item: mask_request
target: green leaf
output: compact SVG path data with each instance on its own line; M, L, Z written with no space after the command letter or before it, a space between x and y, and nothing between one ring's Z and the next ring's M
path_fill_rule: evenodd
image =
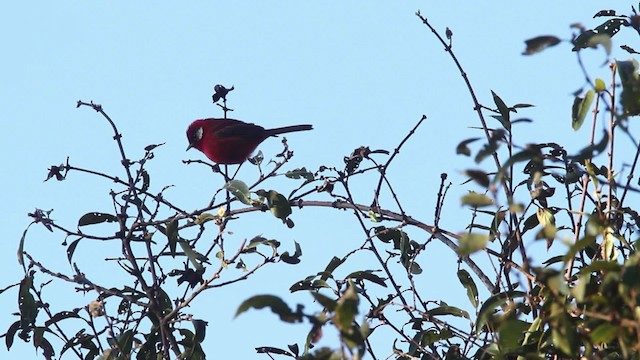
M594 89L597 93L601 93L605 91L606 90L606 86L605 82L601 79L600 78L596 78L595 80L595 84Z
M358 313L358 305L359 301L357 293L354 286L350 284L346 291L342 295L338 301L334 314L333 321L337 328L343 332L347 331L350 329L355 317Z
M220 216L205 212L205 213L200 214L194 221L195 224L200 225L212 220L215 220L220 219Z
M498 340L501 348L505 352L514 350L520 347L520 343L522 336L530 325L530 324L524 321L515 319L508 319L499 324L498 334L499 334Z
M204 256L196 252L190 245L187 241L182 240L178 240L178 243L186 256L187 256L190 261L197 270L202 270L203 266L201 262L203 260Z
M555 217L552 211L548 209L538 208L536 212L536 216L538 220L539 224L543 225L541 226L546 226L551 225L555 226Z
M313 173L309 171L304 167L301 168L292 170L285 173L285 177L293 179L299 179L303 178L307 181L313 181L315 178Z
M580 269L578 275L589 274L593 272L598 272L602 271L606 272L611 271L620 271L620 265L612 261L598 260L599 261L594 261L590 264Z
M526 296L527 294L521 291L508 291L493 295L486 300L481 307L478 313L475 330L476 334L480 334L487 323L494 313L497 307L503 306L506 302L511 301L517 298Z
M437 316L449 315L457 317L463 317L468 319L470 318L469 313L465 311L453 306L440 306L433 309L426 311L424 315Z
M240 180L235 179L228 182L224 185L224 188L229 191L232 195L245 205L251 205L251 199L249 187L247 186L248 185Z
M591 276L590 274L583 274L578 276L578 279L575 285L570 290L571 294L579 304L584 302L587 286L590 282Z
M472 191L465 195L461 198L461 202L463 205L467 205L475 208L493 205L493 200L487 196L483 194L477 193Z
M266 198L268 206L273 215L277 218L283 220L286 224L287 217L292 214L292 210L288 200L281 194L273 190L267 191L261 190L257 192L258 195Z
M460 282L467 291L467 295L473 307L476 308L478 307L478 291L477 287L475 283L468 272L464 269L460 269L457 273L458 278Z
M249 244L245 247L244 251L249 252L254 249L261 245L265 245L271 247L273 251L272 255L273 257L277 256L278 249L281 244L279 241L271 239L271 240L265 238L260 236L257 236L250 240Z
M504 128L509 131L511 128L510 114L510 110L501 98L493 91L491 91L494 101L499 112L501 116L495 118L500 121Z
M485 249L489 239L489 235L484 234L472 233L465 233L460 237L459 246L456 253L460 256L467 256L481 250Z
M610 323L602 323L595 328L590 334L591 339L594 343L599 344L606 344L613 340L613 339L617 337L618 333L618 326L614 325Z
M241 314L252 308L259 309L267 307L275 314L279 316L280 320L290 323L296 322L297 318L288 305L279 297L271 295L256 295L244 301L238 308L234 317L236 317Z
M330 312L333 312L337 306L337 301L322 294L318 292L311 292L311 294L315 300L316 301L322 306Z
M578 96L575 97L572 109L572 127L575 131L579 130L583 123L590 109L595 95L595 90L591 89L586 92L584 99Z
M448 339L452 337L451 331L446 328L443 328L439 330L433 329L429 329L425 331L421 332L417 334L420 340L420 344L424 347L428 346L438 341Z
M367 270L365 271L359 271L353 272L345 277L347 278L345 279L350 279L367 280L382 286L386 287L385 279L373 274L373 270Z
M80 218L78 222L78 226L83 226L101 223L106 222L117 222L117 217L113 215L104 213L95 212L91 212L84 215Z

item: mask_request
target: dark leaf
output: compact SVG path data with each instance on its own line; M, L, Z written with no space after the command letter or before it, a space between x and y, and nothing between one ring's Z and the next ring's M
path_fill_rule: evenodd
M480 139L481 138L470 138L472 139L467 139L459 143L456 148L456 154L467 155L465 156L470 156L471 152L467 145Z
M486 158L492 155L496 152L504 138L505 134L504 130L498 129L493 131L488 143L484 145L482 149L478 153L474 159L476 163L479 163Z
M582 162L587 159L591 159L604 151L608 143L609 137L607 131L603 130L603 138L596 144L588 146L584 148L577 154L572 156L568 156L568 159L578 162Z
M126 330L118 336L117 342L118 344L118 348L125 354L129 354L131 351L133 344L133 337L134 333L133 330Z
M143 184L141 188L142 192L146 192L149 188L150 184L150 177L147 171L145 170L143 170L141 174L142 180L143 180Z
M481 170L477 170L469 169L464 172L464 174L473 180L481 186L485 188L489 186L490 182L489 176L483 171Z
M149 152L153 150L158 147L165 145L165 143L162 143L158 144L152 144L148 145L143 149L147 152Z
M53 324L65 319L72 318L79 318L81 317L77 313L79 309L75 310L77 311L62 311L53 315L50 319L45 322L45 327L49 327Z
M343 259L338 258L334 256L326 267L321 277L322 280L326 281L336 268L343 264L345 260Z
M622 93L620 99L624 114L631 116L640 115L640 77L638 73L638 62L634 59L626 61L617 61L616 64L617 71L622 83Z
M109 222L109 223L118 221L116 216L110 214L95 212L90 212L92 213L87 213L80 218L78 222L78 226L83 226L96 224L105 222Z
M76 248L78 244L81 239L78 239L74 241L67 247L67 257L70 264L72 263L72 258Z
M535 106L531 104L519 103L514 105L511 107L515 109L522 108L534 107Z
M32 327L35 323L36 318L38 313L38 306L33 295L31 294L32 278L28 276L21 281L20 285L18 302L20 314L21 329L28 329Z
M285 355L290 357L294 357L294 355L289 352L285 350L273 347L256 347L255 349L257 353L264 353L268 354Z
M20 328L20 321L16 321L9 327L5 335L5 341L7 348L9 351L13 343L15 334Z
M549 35L545 36L539 36L531 39L525 40L526 48L522 55L531 55L540 52L549 47L557 45L561 40L557 37Z
M214 94L212 95L212 99L213 103L215 103L222 99L226 101L226 96L229 92L234 90L234 86L230 87L232 88L227 88L222 85L218 84L214 86Z
M622 45L619 47L624 50L631 54L640 54L638 51L626 45Z
M47 170L49 170L48 174L45 180L44 179L45 182L52 178L53 177L55 177L57 181L61 181L65 179L66 175L66 165L62 164L58 166L54 165L52 166ZM65 172L64 174L62 173Z
M300 262L300 258L302 255L301 247L300 247L299 243L298 243L294 241L295 249L295 251L293 255L289 255L289 251L285 251L280 257L280 259L284 262L288 264L297 264Z
M178 220L174 219L169 222L166 227L166 231L165 235L167 236L170 253L172 257L176 256L177 245L180 239L177 231L178 225Z
M298 322L300 320L298 315L294 314L287 304L279 297L271 295L256 295L244 301L238 308L236 312L235 317L253 308L257 309L261 309L266 307L270 308L272 312L279 316L282 321L290 323Z
M524 221L523 228L523 233L526 232L526 231L536 227L539 223L538 217L537 214L534 214L530 216Z
M605 16L617 16L615 10L599 10L593 17L593 18Z
M26 235L30 225L24 230L24 231L20 239L18 248L17 253L17 257L19 265L24 265L24 244L26 239Z
M192 319L192 323L195 331L195 341L201 344L204 340L206 335L206 327L209 323L203 320Z
M496 118L500 121L504 128L509 131L511 128L510 114L510 110L504 102L495 92L491 91L494 101L498 110L501 116Z

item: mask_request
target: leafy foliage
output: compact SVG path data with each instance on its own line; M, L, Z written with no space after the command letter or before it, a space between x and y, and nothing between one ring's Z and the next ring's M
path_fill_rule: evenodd
M432 224L404 210L388 175L390 164L426 118L422 117L392 151L360 146L344 158L344 164L331 167L285 169L293 154L285 142L275 161L264 164L262 153L249 160L260 172L254 182L242 181L215 166L197 160L185 163L209 166L224 184L202 208L186 210L165 197L166 187L155 193L146 165L161 144L148 145L142 158L130 161L115 124L99 104L78 102L79 107L89 106L111 123L126 177L117 177L72 165L69 161L50 167L46 180L71 181L73 173L87 173L106 179L118 188L109 192L114 212L93 211L80 216L71 228L51 218L51 210L36 209L18 244L18 263L25 276L0 292L6 296L14 288L17 296L17 318L3 334L9 350L17 339L32 343L48 360L66 354L83 359L156 359L161 358L204 359L207 321L187 312L190 304L205 293L246 279L273 266L300 266L305 244L258 235L233 247L226 242L236 221L249 212L261 213L271 221L282 222L283 235L309 207L326 208L351 216L362 232L361 243L345 254L335 254L323 269L316 269L289 286L289 292L307 292L314 305L290 305L288 300L273 294L249 296L239 304L235 316L251 316L251 311L269 309L282 323L306 326L308 331L290 345L258 346L255 352L269 356L308 359L381 358L392 352L397 359L503 359L584 358L613 359L640 358L640 261L636 241L640 217L630 201L637 162L615 149L623 133L639 154L638 140L629 132L631 117L640 114L640 85L636 60L611 62L611 84L588 78L589 89L578 91L566 121L575 131L590 123L591 131L580 150L572 154L561 144L550 142L518 144L518 136L532 119L515 117L533 105L522 103L511 104L492 90L484 92L488 103L481 104L471 83L467 81L479 122L479 136L461 141L454 150L474 162L466 171L468 192L459 200L469 218L466 228L453 231L442 228L439 223L449 186L443 173ZM578 58L583 50L602 45L607 56L613 51L613 37L631 28L640 34L640 17L633 8L633 15L621 15L613 10L602 10L594 16L607 20L591 30L576 26L571 42ZM418 281L429 275L439 275L424 256L435 241L451 249L450 257L458 260L454 285L467 294L453 305L437 299L438 294ZM79 246L92 246L91 240L117 243L120 251L111 263L123 279L117 287L92 282L92 268L81 269L74 259ZM30 254L29 229L40 224L48 231L64 234L70 274L56 273ZM71 282L78 293L96 295L85 307L52 311L47 285L53 282ZM444 47L466 80L466 74L452 47L453 31L441 35L419 11L416 15ZM544 35L527 40L524 55L533 55L562 43L558 36ZM354 179L373 184L373 200L365 205L354 196ZM537 264L532 260L531 245L540 242L555 253ZM212 99L224 109L232 88L217 85ZM279 176L293 185L286 192L269 182ZM364 269L353 266L357 256L367 256L372 266ZM394 203L382 203L381 195L388 194ZM334 347L320 345L332 335ZM597 140L595 128L606 128ZM618 78L623 92L615 93ZM495 118L490 127L484 117ZM633 54L629 45L621 48Z

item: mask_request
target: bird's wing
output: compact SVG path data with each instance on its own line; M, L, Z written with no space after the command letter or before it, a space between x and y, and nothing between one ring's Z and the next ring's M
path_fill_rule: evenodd
M265 136L265 129L261 126L250 123L246 123L236 120L230 119L226 120L234 120L227 122L226 126L219 127L214 130L216 137L261 137Z

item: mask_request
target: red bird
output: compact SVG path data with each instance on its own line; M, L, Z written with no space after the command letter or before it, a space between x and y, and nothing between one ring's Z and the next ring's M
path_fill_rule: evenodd
M312 125L299 125L289 126L271 129L266 129L258 125L233 119L226 119L211 118L196 120L190 124L186 132L189 143L187 150L191 148L195 148L201 151L211 160L219 164L239 164L245 161L261 142L269 137L291 132L312 130Z

